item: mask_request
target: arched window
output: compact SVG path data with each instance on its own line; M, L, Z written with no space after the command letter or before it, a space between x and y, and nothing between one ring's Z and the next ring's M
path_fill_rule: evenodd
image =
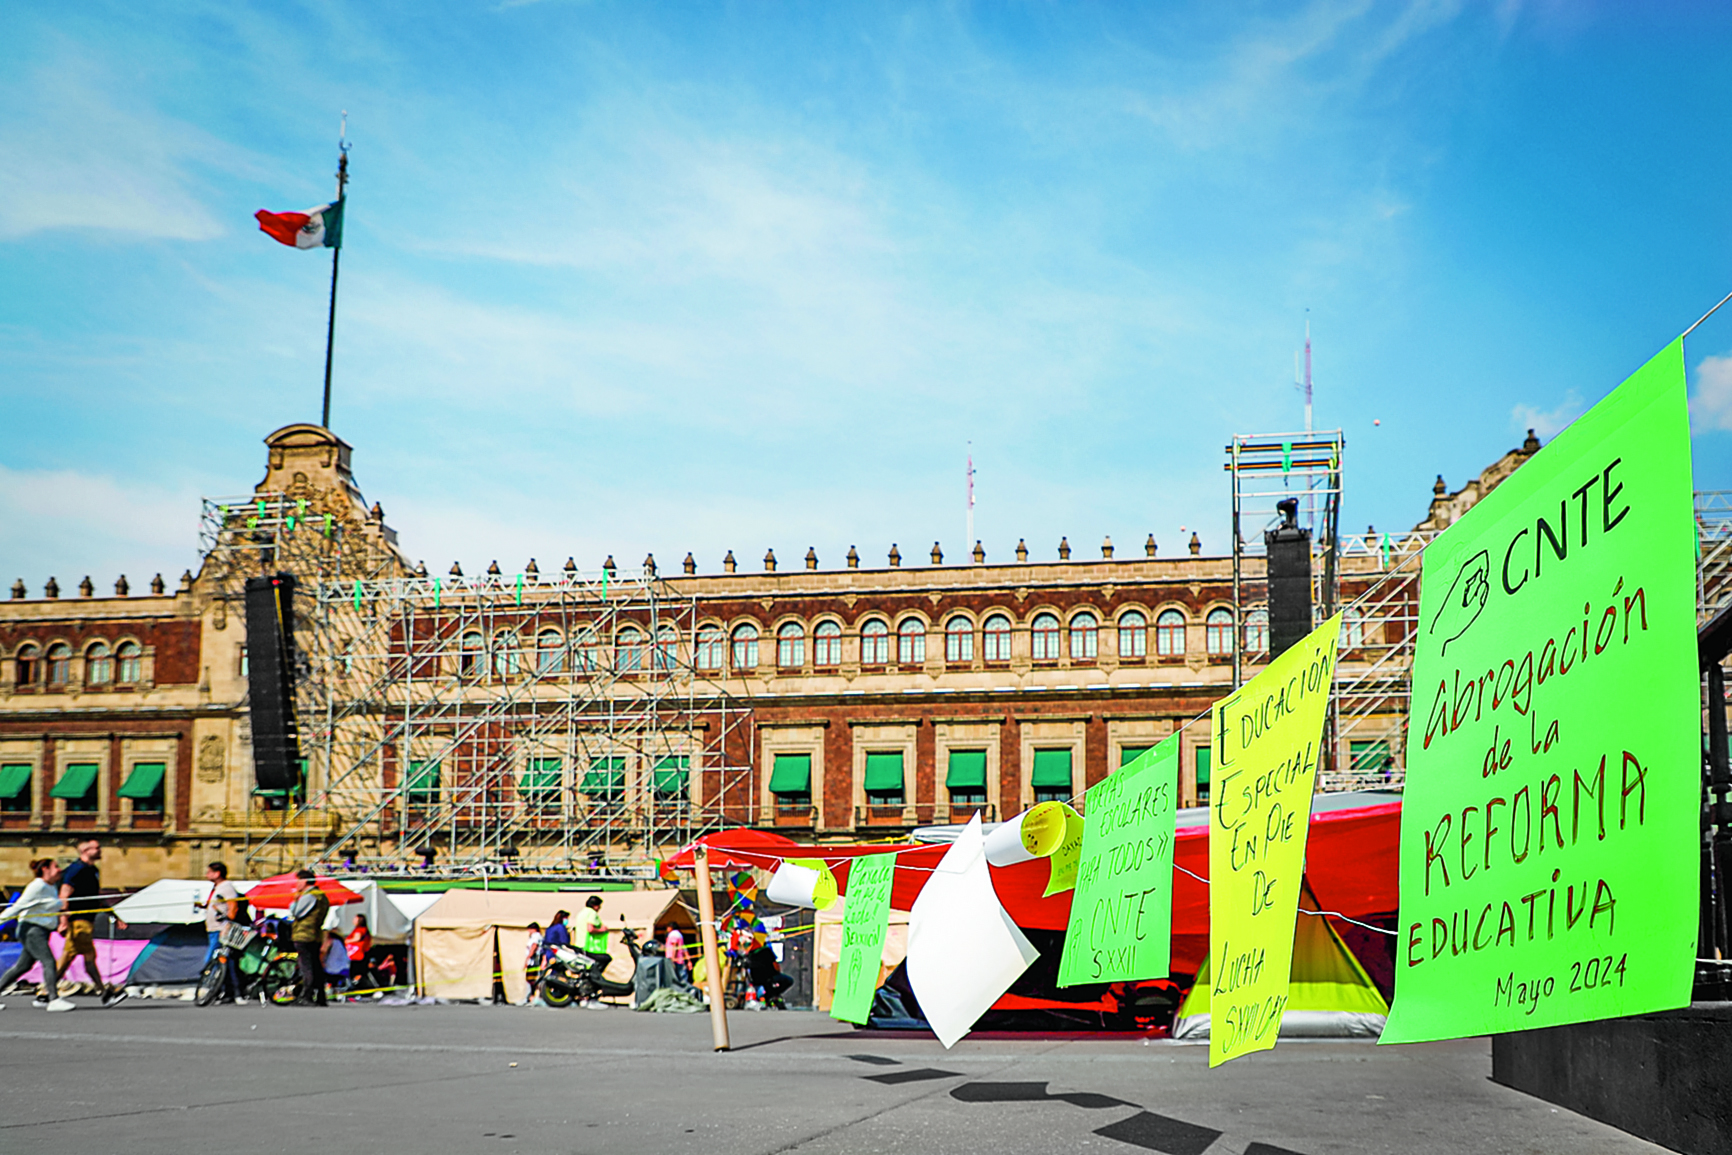
M1011 657L1012 624L1009 618L1002 614L993 614L986 619L983 625L983 659L988 662L1008 662Z
M121 644L118 648L118 682L125 685L133 685L142 681L142 660L141 649L137 643L129 641Z
M537 636L537 647L536 668L539 676L555 676L564 672L565 666L564 639L557 629L542 629Z
M652 659L655 669L662 671L670 671L676 668L679 636L677 627L670 623L663 623L657 627L657 637Z
M1118 654L1121 660L1133 658L1140 659L1147 656L1147 618L1140 610L1128 610L1118 618Z
M840 664L842 652L841 641L842 630L840 624L832 620L819 622L814 631L814 663L819 666L834 666Z
M598 668L600 661L600 643L595 631L589 627L582 627L575 637L574 662L574 669L580 673L592 673Z
M796 622L787 622L777 629L777 664L779 668L796 670L804 666L805 648L805 634L803 625Z
M720 627L713 625L707 625L698 629L695 656L696 667L705 670L719 670L723 667L725 651L725 637Z
M41 652L36 644L25 644L19 648L16 657L17 666L16 681L17 686L28 686L36 684L41 674Z
M492 664L495 677L502 678L512 678L517 676L521 669L520 643L516 634L509 632L500 632L494 636L494 643Z
M1250 654L1266 654L1269 649L1269 616L1266 607L1251 610L1246 617L1244 629L1245 633L1245 651Z
M479 631L468 631L461 636L459 658L459 675L464 678L472 679L480 676L482 665L483 637Z
M46 682L52 686L63 686L69 681L70 673L71 651L69 646L64 643L55 643L47 650L46 673Z
M644 668L645 645L645 635L637 626L625 625L619 629L616 635L616 669L621 672L638 672Z
M755 670L758 664L759 632L755 625L747 623L736 627L732 635L732 648L731 663L734 671L748 671Z
M955 615L946 623L946 661L952 663L972 662L974 654L974 633L972 623L964 615Z
M1094 661L1098 654L1098 620L1092 613L1084 612L1073 617L1070 624L1070 656L1073 661Z
M1339 648L1344 651L1362 649L1366 642L1367 630L1367 617L1361 610L1351 608L1344 611Z
M1156 653L1158 657L1183 657L1186 649L1186 622L1183 614L1174 608L1160 612L1156 620Z
M1035 617L1031 625L1031 634L1032 658L1036 661L1050 660L1055 661L1060 657L1060 629L1059 620L1054 614L1042 612Z
M926 624L918 618L907 618L900 623L898 629L898 665L916 665L923 664L925 660L926 638Z
M1224 607L1219 607L1209 612L1205 618L1206 646L1208 654L1212 657L1231 656L1232 646L1234 619L1232 611Z
M874 618L865 622L861 629L861 661L863 665L886 665L889 659L888 625L881 619Z
M105 642L99 641L89 646L86 651L86 683L92 686L106 686L112 684L114 671L113 660L110 648Z

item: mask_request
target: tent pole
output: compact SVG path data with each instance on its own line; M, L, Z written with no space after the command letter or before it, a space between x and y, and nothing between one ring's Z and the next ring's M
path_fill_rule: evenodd
M711 878L706 847L700 843L694 849L694 862L697 880L701 940L706 972L706 984L709 995L714 1051L731 1050L718 948L718 938Z

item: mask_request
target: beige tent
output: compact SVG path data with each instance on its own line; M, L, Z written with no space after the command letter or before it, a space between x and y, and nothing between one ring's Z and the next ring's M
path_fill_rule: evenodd
M519 1002L527 995L525 960L529 922L533 921L545 928L558 910L572 911L573 943L581 948L581 936L575 926L589 896L598 895L603 900L602 915L609 928L630 927L645 942L659 929L678 924L692 942L696 923L677 900L678 891L519 891L456 889L448 892L416 920L414 930L415 972L420 993L433 997L487 999L491 994L496 946L504 988L510 1001ZM610 935L609 952L614 958L605 973L608 978L629 982L634 973L629 953L618 935Z

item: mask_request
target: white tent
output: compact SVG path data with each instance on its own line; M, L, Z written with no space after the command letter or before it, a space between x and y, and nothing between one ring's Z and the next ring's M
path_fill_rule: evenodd
M365 914L375 945L408 944L412 939L414 919L443 897L443 892L387 892L374 879L341 879L342 883L362 896L361 902L333 908L326 924L338 930L345 938L354 927L356 914Z
M129 923L191 924L204 921L204 905L213 890L213 884L209 880L161 879L115 904L115 915L123 921ZM253 882L236 880L235 885L243 894L252 887Z

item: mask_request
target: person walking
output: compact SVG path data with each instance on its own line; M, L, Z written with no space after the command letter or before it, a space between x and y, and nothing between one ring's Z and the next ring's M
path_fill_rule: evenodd
M62 905L58 889L63 874L54 860L44 858L31 861L29 865L34 877L17 900L0 912L0 922L16 917L18 921L18 936L22 949L19 957L0 979L0 991L6 990L35 964L41 963L42 980L33 1006L53 1012L73 1011L74 1004L58 995L58 970L48 935L57 926Z
M204 904L204 916L207 935L207 953L204 965L208 965L220 947L224 930L238 918L241 896L238 888L228 877L228 870L225 863L218 861L207 865L206 878L213 886ZM222 1003L235 1002L238 985L233 955L225 963L225 982Z
M289 910L289 917L292 922L291 939L295 948L302 989L296 1000L297 1005L327 1006L322 955L324 948L324 923L330 908L329 898L317 887L315 872L303 868L295 874L302 883Z
M95 917L104 907L98 863L101 857L101 845L98 839L89 839L77 844L77 860L68 866L61 875L60 896L64 907L58 926L66 941L56 967L63 977L74 958L82 958L92 982L100 989L102 1007L111 1007L127 999L125 988L104 984L98 963L94 942Z
M526 943L525 972L527 983L527 991L521 1005L526 1006L532 1005L537 995L540 978L543 946L543 935L539 922L531 921L528 925Z

